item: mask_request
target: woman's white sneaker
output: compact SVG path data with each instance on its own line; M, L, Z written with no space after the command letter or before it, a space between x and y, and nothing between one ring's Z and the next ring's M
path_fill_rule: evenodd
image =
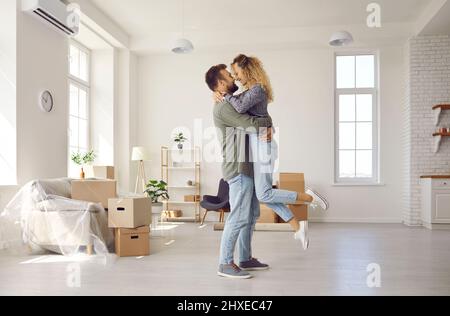
M308 222L306 221L301 221L300 223L300 227L299 231L296 232L294 236L295 240L299 240L302 244L304 250L307 250L309 247L308 225Z
M315 209L315 208L319 207L326 211L327 210L329 209L329 204L325 197L324 197L317 192L312 189L308 187L306 187L306 193L314 198L313 199L313 200L310 205L311 205L311 207Z

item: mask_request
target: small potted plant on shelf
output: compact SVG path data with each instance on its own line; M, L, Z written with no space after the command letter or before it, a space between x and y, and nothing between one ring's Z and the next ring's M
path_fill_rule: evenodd
M79 152L73 153L72 152L71 158L72 162L81 167L80 178L81 179L85 179L85 177L84 166L91 163L96 159L96 154L95 156L94 150L92 150L84 154Z
M167 186L167 183L161 180L150 180L146 185L146 189L144 193L146 193L149 198L151 198L152 202L152 209L154 213L158 213L162 212L162 201L170 199L169 198Z
M188 140L184 135L184 134L180 132L180 133L175 134L174 138L174 142L177 143L177 146L179 150L183 150L183 144Z

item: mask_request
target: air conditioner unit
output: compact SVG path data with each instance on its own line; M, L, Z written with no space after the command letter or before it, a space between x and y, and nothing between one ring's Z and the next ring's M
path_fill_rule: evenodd
M77 35L79 30L79 17L74 17L75 11L69 9L69 6L58 0L22 0L22 11L26 12L38 18L66 35L73 36Z

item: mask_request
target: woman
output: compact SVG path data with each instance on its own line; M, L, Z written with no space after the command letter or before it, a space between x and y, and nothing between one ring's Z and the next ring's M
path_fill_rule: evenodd
M277 150L275 142L266 142L261 140L256 132L250 135L250 145L254 170L255 188L257 196L260 202L264 203L275 211L285 222L289 222L295 232L295 239L301 241L302 245L305 250L309 247L308 228L307 222L299 222L291 211L286 205L305 204L312 202L313 198L309 195L304 193L273 189L273 173ZM246 91L236 96L228 95L215 94L215 100L219 102L226 100L241 114L246 113L254 116L263 117L269 116L268 109L268 104L273 102L273 93L269 78L266 73L260 60L254 57L248 57L242 54L235 58L232 64L235 79L243 85Z

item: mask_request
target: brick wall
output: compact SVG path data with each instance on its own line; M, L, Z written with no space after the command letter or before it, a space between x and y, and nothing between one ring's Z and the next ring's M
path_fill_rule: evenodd
M450 139L444 139L439 152L434 154L435 139L431 135L440 127L450 127L450 111L443 112L439 126L434 125L434 112L432 108L435 104L450 103L450 36L426 36L413 38L407 43L405 51L406 57L406 81L404 107L404 119L403 123L404 131L403 137L404 171L403 215L405 225L421 225L421 201L420 176L426 174L450 174Z

